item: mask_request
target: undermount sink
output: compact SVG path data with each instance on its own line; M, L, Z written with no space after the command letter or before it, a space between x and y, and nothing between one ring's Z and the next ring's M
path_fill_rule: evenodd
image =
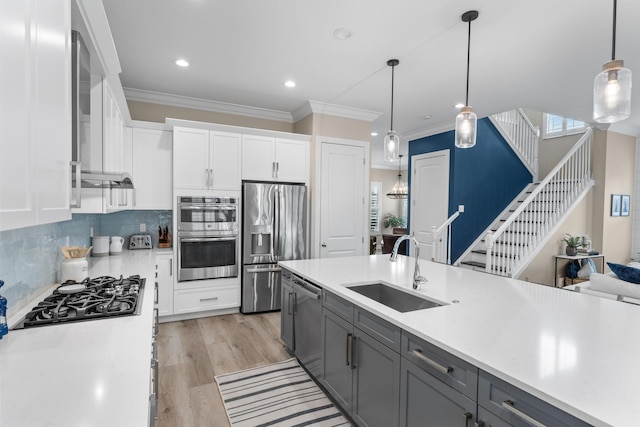
M387 285L384 283L373 283L360 285L348 286L349 289L371 299L397 311L402 312L406 312L442 306L443 305L413 294L411 294Z

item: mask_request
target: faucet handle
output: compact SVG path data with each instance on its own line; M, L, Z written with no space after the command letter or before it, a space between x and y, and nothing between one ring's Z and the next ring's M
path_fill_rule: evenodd
M426 278L426 277L420 275L420 276L415 277L413 281L413 289L419 289L421 286L422 285L427 283L428 281Z

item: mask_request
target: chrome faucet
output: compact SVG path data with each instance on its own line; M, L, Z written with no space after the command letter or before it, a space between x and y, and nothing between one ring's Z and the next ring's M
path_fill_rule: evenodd
M420 248L419 243L416 238L410 235L404 235L399 238L396 241L390 256L390 261L395 262L397 258L397 253L400 245L404 240L409 240L414 242L415 250L415 262L413 278L413 289L418 289L423 284L427 283L427 279L420 274L419 259Z

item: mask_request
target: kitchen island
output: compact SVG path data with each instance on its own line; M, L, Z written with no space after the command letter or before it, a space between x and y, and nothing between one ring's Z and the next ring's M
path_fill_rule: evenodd
M43 426L79 426L149 426L152 336L154 313L155 250L125 251L122 255L89 259L89 277L139 275L146 279L140 314L134 315L37 327L11 331L0 343L0 426L38 427ZM33 306L56 288L57 283L46 291L27 308ZM10 319L10 326L25 315L20 312Z
M420 261L421 273L429 280L419 291L412 291L413 259L401 255L393 264L386 255L280 262L283 267L407 332L452 354L484 371L577 418L595 426L636 426L640 417L640 371L636 368L640 355L640 340L635 336L640 329L640 307L624 303L426 261ZM439 307L401 313L351 290L347 286L381 281L400 289L424 296L443 305Z

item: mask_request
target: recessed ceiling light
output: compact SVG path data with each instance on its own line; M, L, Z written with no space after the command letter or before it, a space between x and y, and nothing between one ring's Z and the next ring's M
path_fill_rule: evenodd
M458 103L456 104L455 104L454 108L459 109L465 106L466 105L462 103Z
M371 132L371 136L378 136L378 133L376 132Z
M352 37L352 32L346 28L338 28L333 32L333 36L338 39L341 40L346 40Z
M284 85L289 88L292 88L296 86L296 84L295 82L291 80L288 80L284 82Z
M189 62L184 59L179 59L175 61L175 64L181 67L187 67L189 66Z

